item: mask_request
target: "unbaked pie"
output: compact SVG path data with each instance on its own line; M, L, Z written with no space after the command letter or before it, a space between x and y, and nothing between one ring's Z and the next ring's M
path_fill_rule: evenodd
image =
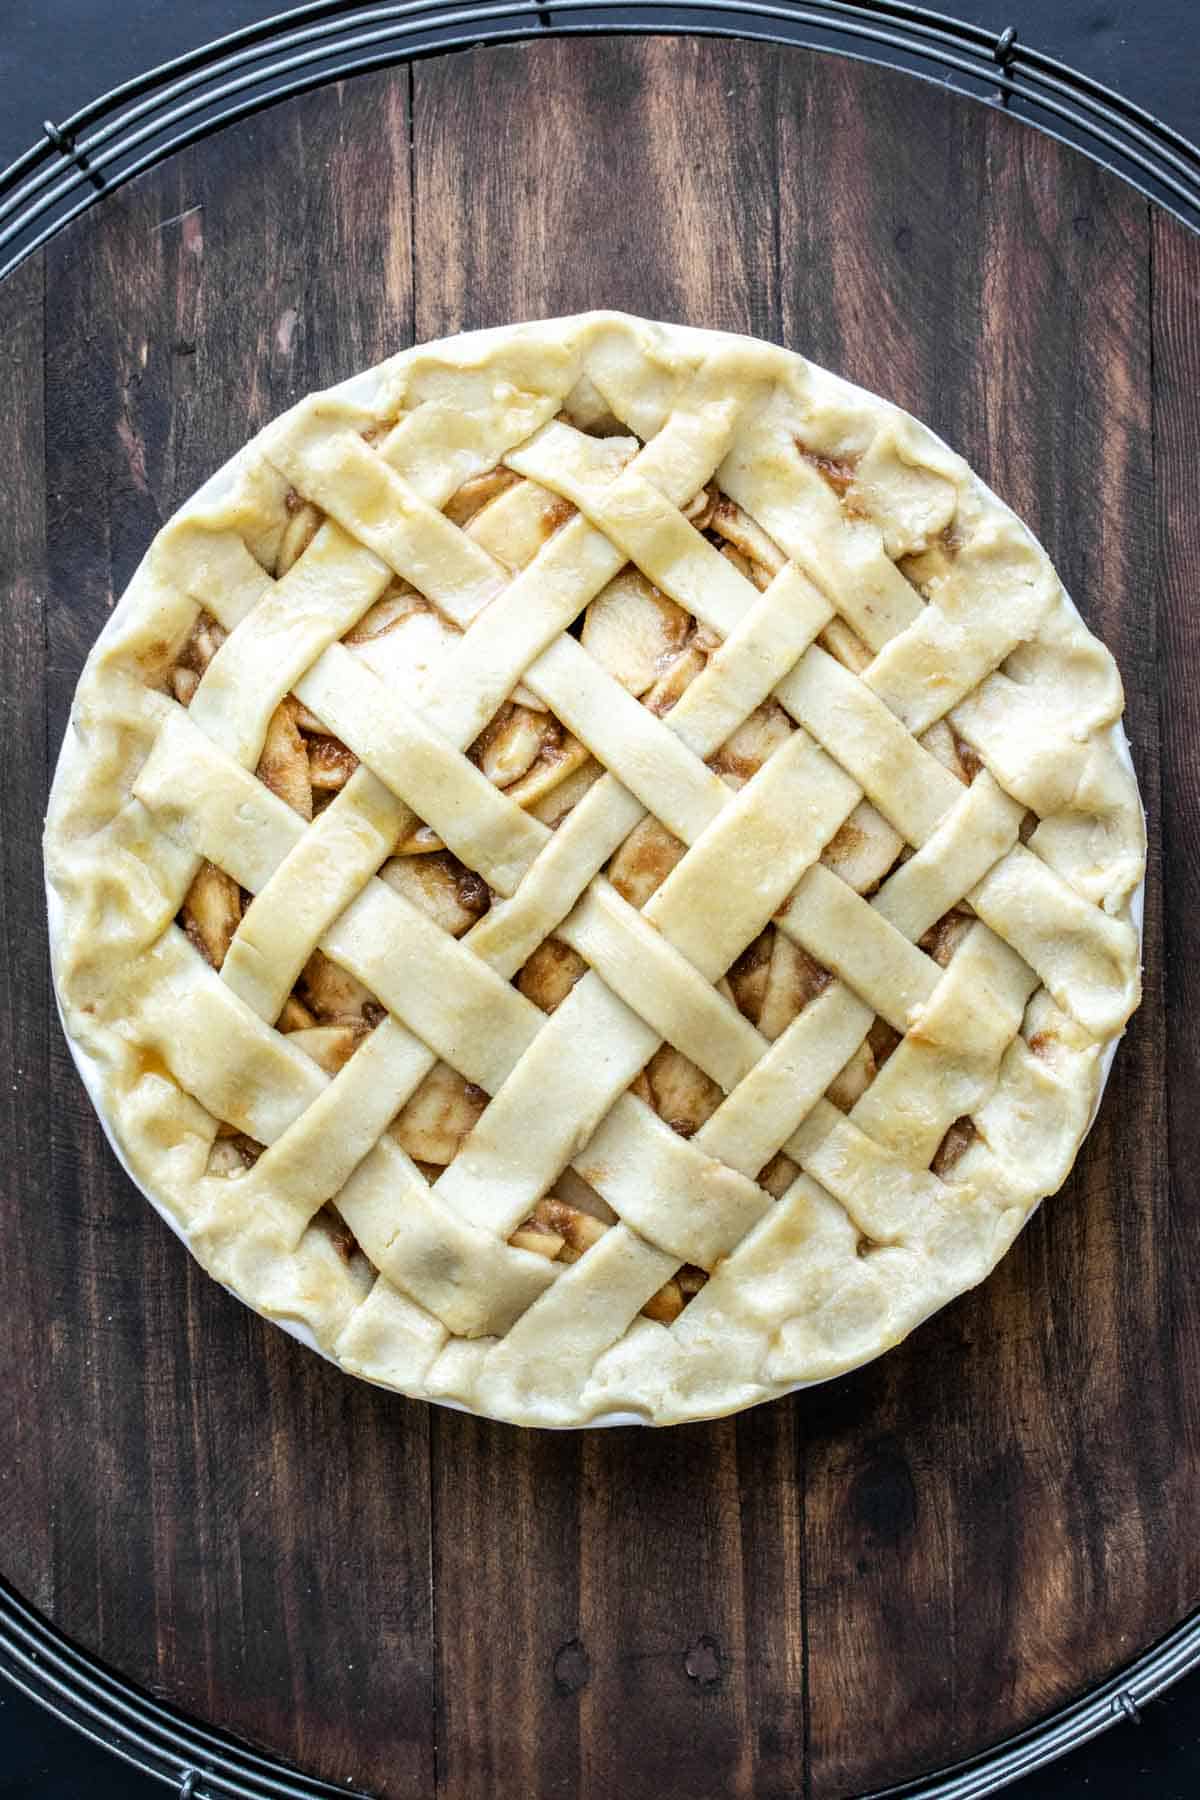
M1105 1054L1137 1003L1143 818L1120 728L1121 681L1025 528L936 437L905 414L782 350L747 339L598 314L465 336L413 350L296 407L252 442L161 531L86 663L52 795L46 840L55 980L66 1024L96 1107L133 1176L216 1278L363 1378L519 1422L562 1426L618 1414L661 1423L728 1412L870 1359L992 1268L1038 1200L1062 1184L1094 1112Z

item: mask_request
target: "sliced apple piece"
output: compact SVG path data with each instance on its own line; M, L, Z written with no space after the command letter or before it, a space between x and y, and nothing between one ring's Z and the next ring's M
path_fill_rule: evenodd
M746 512L727 497L721 494L713 511L711 529L736 548L752 564L752 577L758 585L765 587L783 567L787 559L779 547Z
M847 1114L869 1087L877 1071L874 1056L868 1040L863 1040L825 1092L830 1102Z
M692 682L705 669L707 658L692 640L642 697L645 706L658 716L663 716L671 710Z
M979 1135L971 1118L964 1115L952 1123L933 1158L930 1167L933 1174L943 1180L951 1179L954 1166Z
M437 1063L411 1096L392 1123L391 1131L404 1150L416 1160L442 1166L449 1164L457 1153L462 1141L474 1127L487 1103L487 1094L444 1063Z
M188 637L181 650L171 674L171 686L177 700L184 706L189 705L199 684L200 679L227 634L217 621L202 608L197 614Z
M287 697L293 711L293 716L298 729L305 734L330 738L334 735L324 723L292 694Z
M709 766L731 785L740 787L753 777L768 759L792 734L793 726L788 716L777 702L768 699L754 710L709 760Z
M368 1033L365 1025L342 1024L336 1025L312 1026L291 1031L288 1035L290 1043L301 1049L329 1075L336 1075L347 1063Z
M333 793L342 788L358 766L358 758L335 737L319 737L308 746L309 779L313 790Z
M455 937L461 937L490 906L490 893L483 879L467 869L448 852L443 851L425 856L398 856L391 859L380 869L380 878Z
M711 485L701 489L683 509L684 516L695 529L702 532L710 527L719 498L717 489Z
M956 733L952 731L958 765L964 782L968 785L975 780L975 776L984 768L984 760L975 749Z
M843 619L836 617L831 620L818 637L818 643L853 673L860 674L867 668L873 659L873 652Z
M401 580L391 583L385 592L345 635L342 641L349 648L381 636L417 612L430 611L428 604L411 585Z
M977 754L952 728L944 717L927 729L919 740L924 748L965 785L969 785L983 765Z
M588 1214L606 1225L618 1222L618 1215L589 1183L588 1183L569 1166L557 1176L554 1186L555 1195L577 1210Z
M559 750L557 763L544 755L524 779L510 790L510 795L528 812L553 829L561 822L605 771L577 740L568 737Z
M557 938L551 936L535 950L517 976L516 984L520 992L547 1014L552 1013L566 998L576 983L587 971L588 965L574 950Z
M943 534L929 542L923 550L900 556L897 560L897 565L906 578L926 599L930 599L940 584L952 571L957 551L957 541Z
M722 1090L693 1063L672 1046L664 1044L650 1060L645 1071L653 1097L654 1109L669 1127L683 1137L691 1137L719 1106L723 1097Z
M276 1023L276 1029L280 1032L286 1034L311 1027L316 1023L315 1018L292 993L287 999Z
M263 1153L265 1146L231 1126L223 1125L218 1132L217 1142L223 1144L237 1154L243 1172L253 1167ZM222 1151L222 1160L227 1161L227 1151ZM236 1174L236 1169L229 1172Z
M404 837L396 845L397 853L407 855L427 855L445 849L443 842L430 826L420 822Z
M758 1023L759 1031L773 1042L806 1005L827 986L832 978L828 972L782 932L769 928L772 941Z
M753 581L756 565L733 545L727 543L722 545L719 552L725 560L729 562L747 581Z
M603 1237L609 1226L586 1213L567 1204L554 1193L539 1201L532 1216L537 1223L562 1237L565 1245L560 1260L575 1261Z
M868 1041L877 1071L882 1067L902 1040L899 1033L883 1019L876 1018L868 1033Z
M542 745L538 755L523 775L505 790L509 797L526 810L533 812L540 802L548 799L560 785L588 762L590 754L582 743L565 733L556 720L544 720ZM557 817L563 817L568 806L557 809ZM589 779L582 787L580 794L591 784Z
M561 736L558 726L544 714L540 715L520 705L512 704L502 708L472 745L470 753L482 771L495 786L508 789L528 772L546 744Z
M285 501L288 517L277 552L274 574L280 580L296 563L310 544L321 524L323 515L315 506L305 500L293 489L289 489Z
M779 1152L759 1173L757 1177L758 1184L775 1198L780 1199L788 1190L800 1172L798 1167L784 1152Z
M643 1068L638 1074L630 1085L628 1091L641 1100L653 1110L655 1102L654 1095L646 1072Z
M775 933L769 926L751 942L729 970L726 977L738 1009L757 1026L765 998L772 956Z
M362 984L318 950L313 952L303 971L298 984L298 996L321 1023L376 1023L386 1012Z
M633 830L611 859L608 868L609 880L630 904L641 909L685 854L685 845L649 814Z
M233 878L210 862L204 862L191 883L182 906L183 927L189 939L214 968L220 969L242 918L240 888Z
M542 1254L568 1264L578 1262L605 1234L610 1226L563 1200L556 1192L539 1201L533 1213L509 1239L510 1244ZM707 1279L705 1271L686 1265L647 1301L642 1310L644 1316L664 1324L670 1324ZM550 1247L557 1244L557 1252Z
M484 507L502 493L516 484L520 478L512 471L501 465L471 478L454 493L443 509L447 517L462 528Z
M632 565L617 575L588 606L581 634L583 646L635 697L647 691L684 648L690 626L689 614L655 589Z
M307 749L297 727L292 704L286 698L272 713L257 770L258 778L306 820L312 820L312 790Z
M943 968L948 966L964 937L975 921L971 915L957 909L952 909L934 924L919 942L919 947Z
M797 438L794 445L800 454L819 474L840 500L844 500L854 483L860 456L853 454L839 457L814 450Z
M320 1233L347 1267L354 1267L357 1263L368 1287L373 1280L375 1272L365 1257L354 1234L336 1209L334 1202L327 1202L310 1221L308 1229Z
M470 521L465 533L513 573L528 564L552 535L571 517L575 509L570 502L531 481L516 482L490 500Z
M227 633L217 620L205 611L201 611L198 617L182 659L191 667L203 673L221 645L226 640Z
M599 390L589 375L582 374L564 401L559 417L590 436L611 440L629 432L629 426L621 421L612 411L608 400ZM631 456L640 445L636 438L625 436L622 441Z
M535 1218L530 1217L507 1239L510 1246L544 1256L549 1262L557 1259L565 1244L565 1239L559 1234L550 1230Z
M959 764L954 733L945 719L939 719L925 731L920 740L923 748L960 780L965 780Z
M671 1279L650 1298L642 1308L642 1312L645 1317L665 1325L672 1323L681 1313L685 1304L683 1294L676 1279Z
M240 1177L246 1173L247 1164L232 1136L218 1135L210 1150L207 1166L207 1175L224 1179Z

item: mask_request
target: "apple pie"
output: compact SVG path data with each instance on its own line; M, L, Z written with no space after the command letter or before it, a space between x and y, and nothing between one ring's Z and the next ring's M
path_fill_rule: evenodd
M1144 830L1113 657L1086 629L1039 544L954 452L906 414L776 346L600 313L461 336L411 350L294 408L255 439L162 528L86 662L53 787L46 836L54 978L68 1035L100 1117L131 1175L216 1279L361 1378L527 1425L575 1425L616 1416L662 1423L723 1414L874 1358L993 1267L1039 1200L1062 1185L1094 1114L1108 1054L1137 1003Z

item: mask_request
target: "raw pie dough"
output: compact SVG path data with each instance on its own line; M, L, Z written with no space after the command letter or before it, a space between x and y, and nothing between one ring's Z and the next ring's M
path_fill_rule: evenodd
M1119 731L1121 680L1028 532L947 447L908 415L782 350L743 338L597 313L423 345L295 408L257 437L162 529L86 662L51 798L46 837L56 992L99 1111L134 1176L210 1272L262 1313L305 1328L349 1372L523 1424L572 1425L617 1412L662 1424L728 1412L871 1359L992 1268L1039 1199L1060 1187L1093 1115L1104 1054L1139 1000L1139 941L1130 911L1145 865L1142 811Z

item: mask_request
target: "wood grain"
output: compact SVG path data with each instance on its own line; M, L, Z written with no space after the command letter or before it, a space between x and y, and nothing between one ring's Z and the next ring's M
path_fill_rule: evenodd
M0 985L0 1127L8 1153L6 1270L0 1316L0 1358L20 1379L0 1383L0 1482L0 1569L27 1568L26 1596L39 1608L52 1610L55 1502L43 1448L43 1413L55 1404L46 1343L55 1328L43 1259L45 1244L40 1218L49 1188L47 1147L50 1122L48 1056L51 1017L43 901L30 852L39 839L47 781L44 612L46 583L44 453L42 398L44 261L39 254L0 287L0 410L14 447L0 516L0 593L4 598L4 629L0 634L0 713L13 779L0 784L0 937L3 948Z
M1200 1056L1195 1006L1200 969L1197 915L1191 900L1200 874L1200 822L1194 800L1200 783L1200 685L1192 678L1200 648L1196 587L1200 533L1194 466L1200 415L1200 240L1161 215L1152 219L1154 492L1155 599L1158 619L1156 672L1161 738L1162 964L1166 1002L1163 1052L1167 1074L1165 1227L1170 1265L1160 1289L1163 1314L1161 1368L1190 1370L1200 1329L1200 1287L1194 1279L1176 1280L1177 1264L1191 1270L1195 1235L1195 1176L1200 1148L1200 1121L1194 1101ZM1177 1518L1196 1517L1195 1469L1200 1458L1200 1398L1195 1381L1162 1382L1172 1409L1171 1423L1179 1450L1166 1460L1165 1476ZM1193 1605L1199 1583L1189 1562L1182 1581ZM1134 1360L1139 1351L1125 1324L1127 1355Z
M752 46L701 40L617 39L601 43L558 40L416 64L413 71L417 321L420 338L471 325L609 307L716 328L774 335L775 299L773 118L775 105L775 56Z
M503 1777L513 1793L622 1793L635 1800L677 1792L747 1792L752 1775L734 1426L727 1424L650 1439L635 1430L556 1439L439 1415L434 1431L435 1572L440 1618L448 1621L482 1589L486 1616L504 1619L503 1633L442 1632L439 1687L446 1751L438 1766L441 1790L457 1799L490 1800ZM492 56L439 59L414 68L416 198L414 268L417 337L602 304L727 327L768 331L774 317L771 126L774 67L749 48L704 42L581 44L562 41ZM470 1563L461 1563L459 1487L488 1497L500 1529L481 1518ZM724 81L739 91L742 120L707 104ZM512 1595L514 1556L524 1546L527 1591ZM697 139L691 123L707 106L712 127ZM596 186L603 170L606 196L598 213ZM509 1722L522 1719L516 1748Z
M1169 1478L1178 1440L1171 1383L1143 1387L1128 1360L1126 1272L1135 1266L1148 1303L1141 1342L1165 1365L1173 1249L1163 1162L1165 1085L1157 869L1148 889L1146 1001L1120 1054L1105 1110L1067 1189L1035 1219L995 1278L854 1384L871 1390L870 1412L847 1434L839 1386L813 1405L806 1494L814 1793L851 1791L880 1779L877 1746L865 1737L854 1693L868 1687L897 1779L1004 1736L1014 1715L1035 1719L1111 1664L1125 1638L1155 1635L1165 1573L1153 1572L1159 1548L1186 1528ZM928 94L915 83L898 96L888 74L843 66L781 111L780 169L806 168L805 147L830 145L832 204L820 209L810 185L781 182L783 335L872 389L889 392L944 432L1042 537L1088 619L1118 654L1127 684L1128 724L1152 826L1157 826L1158 715L1152 587L1149 248L1147 205L1080 157L1058 155L1012 118L952 100L927 128ZM1172 1598L1179 1613L1189 1606L1189 1570ZM1137 1452L1109 1465L1112 1435ZM1122 1128L1136 1105L1143 1128Z
M428 1413L345 1379L243 1308L200 1273L116 1168L55 1030L51 1143L52 1382L62 1428L47 1445L46 1483L58 1506L47 1583L61 1627L157 1692L330 1776L418 1792L433 1784L432 1603L429 1582ZM91 214L47 252L44 475L51 560L47 613L49 730L56 748L82 657L157 526L244 438L309 388L349 374L406 343L412 329L407 84L403 79L325 92L319 118L283 108L211 148L189 152ZM23 1591L34 1592L19 1553L3 1565ZM45 1212L39 1183L24 1198L33 1225Z
M8 1256L0 1262L0 1340L11 1376L0 1403L0 1571L74 1638L143 1685L325 1777L400 1798L837 1800L955 1760L1033 1722L1162 1635L1200 1599L1200 1361L1195 886L1200 848L1194 460L1200 405L1199 243L1089 162L996 111L892 72L763 44L563 39L450 56L314 92L190 150L97 207L0 288L0 404L21 450L0 520L0 571L8 604L0 687L16 778L0 786ZM732 1421L663 1433L533 1434L402 1401L348 1380L239 1307L191 1263L114 1165L63 1046L46 985L37 847L47 767L87 648L157 525L238 443L289 402L419 337L603 304L780 339L903 403L943 432L1041 534L1084 613L1118 653L1152 835L1144 1006L1121 1049L1102 1115L1066 1190L1039 1213L995 1276L868 1370Z

